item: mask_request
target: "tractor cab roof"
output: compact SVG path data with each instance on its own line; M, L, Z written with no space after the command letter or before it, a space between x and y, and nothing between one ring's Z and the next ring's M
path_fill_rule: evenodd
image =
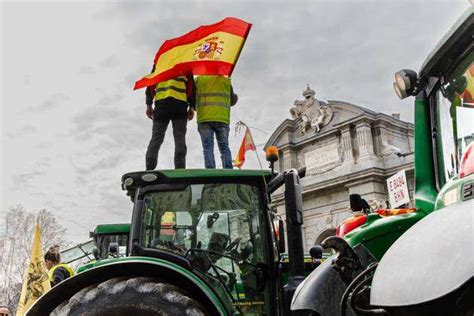
M441 39L428 56L421 68L419 74L420 77L425 77L438 76L441 74L446 74L455 69L459 61L473 51L474 43L472 40L472 34L474 34L474 6L470 6L450 29L445 36Z
M123 233L125 234L130 232L130 223L119 223L117 224L103 224L97 225L94 231L95 236L96 235L103 234L118 234Z
M127 173L123 175L121 180L123 190L127 191L129 196L139 187L152 184L173 183L181 183L185 182L190 183L204 183L235 182L263 184L271 179L272 175L269 170L250 170L228 169L171 169L167 170L140 171Z

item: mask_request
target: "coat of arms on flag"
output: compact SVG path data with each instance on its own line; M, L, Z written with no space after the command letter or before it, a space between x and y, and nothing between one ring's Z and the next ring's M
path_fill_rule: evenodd
M194 53L193 60L197 60L197 59L201 60L205 59L218 60L222 53L224 48L224 41L219 39L218 37L212 37L204 40L204 42L198 44L198 47Z

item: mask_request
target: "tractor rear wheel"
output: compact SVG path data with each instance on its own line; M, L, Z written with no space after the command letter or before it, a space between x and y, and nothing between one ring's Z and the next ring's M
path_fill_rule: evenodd
M114 315L206 315L205 309L196 300L192 298L181 289L176 286L167 283L163 283L153 278L141 277L123 278L114 278L98 284L93 285L83 289L54 309L51 315L70 315L74 316L85 315L94 315L99 316Z

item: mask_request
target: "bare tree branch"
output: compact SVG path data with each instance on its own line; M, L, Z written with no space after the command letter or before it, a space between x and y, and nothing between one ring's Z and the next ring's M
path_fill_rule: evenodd
M2 286L0 289L0 305L6 305L13 314L15 313L20 295L23 275L28 263L30 255L35 225L38 221L41 231L43 253L49 246L58 245L62 248L68 247L71 243L65 239L65 235L66 229L58 223L52 212L45 209L33 212L28 211L20 204L9 208L5 216L5 228L0 235L0 283Z

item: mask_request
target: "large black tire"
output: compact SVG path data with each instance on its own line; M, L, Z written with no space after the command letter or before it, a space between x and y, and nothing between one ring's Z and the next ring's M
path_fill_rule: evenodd
M206 315L205 310L197 301L190 297L181 289L173 285L161 282L153 278L141 277L135 277L129 278L124 277L120 278L114 278L98 284L93 285L83 289L54 309L51 315L69 315L73 316L86 315L95 315L99 316L114 315L197 315L196 316Z

